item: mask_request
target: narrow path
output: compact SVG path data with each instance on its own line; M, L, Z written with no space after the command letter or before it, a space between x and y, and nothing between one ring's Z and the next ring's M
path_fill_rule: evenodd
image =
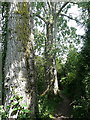
M52 120L65 120L63 119L68 120L69 120L69 116L70 118L71 114L70 115L72 107L70 105L70 101L64 94L60 93L60 96L63 100L61 104L60 104L55 112L55 118Z

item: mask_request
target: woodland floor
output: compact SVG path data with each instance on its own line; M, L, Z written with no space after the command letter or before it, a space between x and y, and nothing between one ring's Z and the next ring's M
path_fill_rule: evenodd
M65 120L63 119L68 120L71 118L71 114L72 106L70 105L71 101L62 93L60 93L60 97L63 99L61 103L58 107L55 112L55 116L54 116L53 120Z

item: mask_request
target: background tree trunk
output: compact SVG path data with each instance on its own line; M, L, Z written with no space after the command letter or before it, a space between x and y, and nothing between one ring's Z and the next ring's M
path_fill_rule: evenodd
M57 30L56 23L57 25L56 18L57 20L56 15L56 3L51 3L51 7L52 11L50 15L50 19L49 17L50 20L47 22L46 27L46 34L45 49L45 64L46 62L45 67L45 77L47 87L48 85L47 89L49 89L55 94L57 94L59 89L58 86L57 74L56 65L56 53L53 53L53 50L57 48L55 46L56 42L56 35L57 33L56 28Z

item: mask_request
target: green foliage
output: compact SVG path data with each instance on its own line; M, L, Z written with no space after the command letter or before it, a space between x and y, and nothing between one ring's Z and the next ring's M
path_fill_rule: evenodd
M35 50L37 50L41 55L40 51L41 52L43 48L44 50L45 45L44 40L45 42L46 37L45 39L45 34L44 33L37 30L35 32L35 38L34 36L35 40Z
M82 9L84 9L85 12L86 10L89 5L88 3L90 2L81 2L77 5L80 7L82 7Z
M0 117L2 117L2 119L8 118L7 117L7 113L4 109L4 106L2 104L0 107Z
M9 117L9 112L7 111L12 110L11 116L12 115L14 115L18 113L17 120L24 120L22 119L26 120L24 119L30 119L30 115L31 111L27 108L27 105L19 103L22 102L23 98L24 97L16 96L18 95L11 97L10 102L11 100L11 104L9 104L8 107L7 105L5 109L3 105L1 106L0 107L0 114L3 120L4 119Z
M77 118L82 118L80 117L84 118L86 113L85 109L86 103L85 105L85 100L81 99L82 100L77 100L77 101L76 105L73 105L73 116Z
M88 102L86 98L81 96L81 98L76 100L75 104L73 106L73 117L80 118L88 118L89 120L90 116L89 112L87 108L87 103L88 105L89 101Z
M44 75L45 75L44 71L45 67L44 69L44 63L45 61L43 57L38 56L37 55L35 59L36 63L36 67L37 77L37 82L38 80L37 84L38 88L37 86L38 90L37 89L38 93L38 104L40 117L43 119L46 119L53 118L54 112L56 108L57 110L58 105L60 104L62 100L60 96L58 95L56 95L56 96L49 92L48 91L45 95L41 95L45 92L46 88L45 78ZM60 73L62 68L61 62L58 58L57 60L57 69L60 70Z
M90 20L89 20L90 18L87 21L86 25L87 27L86 34L85 38L86 37L84 40L84 44L81 53L80 51L79 59L77 64L78 64L76 72L76 79L75 77L76 84L75 82L76 86L75 89L76 89L75 93L76 93L74 96L75 103L73 105L73 116L75 117L89 119L90 117ZM89 15L90 15L90 11L89 7L90 3L89 1L87 5L87 3L85 4L82 3L83 9L88 11L88 17L90 17ZM88 7L85 7L86 6Z
M46 118L46 117L50 118L51 115L53 119L54 113L57 108L61 103L62 102L62 98L58 95L55 96L55 95L51 93L46 93L48 94L44 96L40 96L38 106L39 104L39 111L41 118ZM58 103L58 104L57 105L57 103Z
M76 83L76 79L75 81L76 77L76 72L78 64L79 57L76 49L75 48L71 48L71 51L70 49L69 53L67 57L67 60L64 66L64 70L63 68L64 72L64 74L61 78L60 82L62 85L64 89L64 91L66 94L67 95L70 97L73 97L75 91Z

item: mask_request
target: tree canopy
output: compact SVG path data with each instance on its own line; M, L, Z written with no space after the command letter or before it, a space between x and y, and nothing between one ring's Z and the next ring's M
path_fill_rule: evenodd
M82 2L78 3L70 2L52 2L46 1L48 2L18 2L14 3L6 2L0 2L0 21L1 19L0 36L1 39L0 44L0 67L1 65L0 74L0 116L2 120L12 119L23 120L44 120L48 119L54 120L59 119L63 117L66 119L72 118L72 119L76 118L87 119L89 120L90 116L90 2ZM77 30L79 26L84 28L85 34L83 35L77 34ZM67 11L74 9L72 8L76 6L79 16L73 15L74 14ZM73 20L78 27L73 27ZM70 25L68 23L71 21Z

